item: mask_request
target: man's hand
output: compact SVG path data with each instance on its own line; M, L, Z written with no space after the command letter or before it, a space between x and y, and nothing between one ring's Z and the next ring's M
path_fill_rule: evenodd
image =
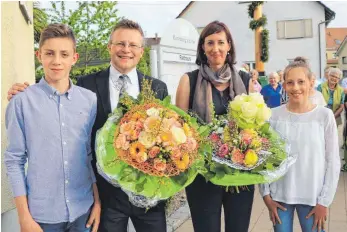
M28 81L27 83L26 81L24 84L18 83L13 84L11 88L9 89L7 97L8 101L10 101L12 97L20 92L23 92L29 85Z
M270 218L274 225L276 224L276 219L280 225L281 223L281 221L278 215L277 207L284 211L286 211L286 208L285 208L280 204L272 199L269 194L263 198L265 203L268 208L270 216Z
M37 222L35 222L31 216L27 216L21 219L20 218L20 222L21 232L43 232L43 231Z
M91 225L93 225L92 230L92 232L97 232L98 230L99 225L100 221L101 207L100 201L95 201L91 211L89 219L86 226L88 228L90 228Z
M325 228L325 222L327 218L327 207L325 207L321 205L317 204L306 217L306 219L310 218L313 214L314 216L314 223L312 229L313 230L315 230L318 226L318 231L324 230Z

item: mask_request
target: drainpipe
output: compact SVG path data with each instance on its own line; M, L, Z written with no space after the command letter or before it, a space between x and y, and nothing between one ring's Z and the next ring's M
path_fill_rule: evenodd
M333 20L334 18L335 20L335 15L333 15L333 18L329 20L324 21L318 24L318 28L319 42L319 65L320 71L319 69L320 74L320 78L322 78L322 69L321 65L322 67L321 60L322 62L321 53L321 39L320 32L321 32L320 28L321 24L329 22Z

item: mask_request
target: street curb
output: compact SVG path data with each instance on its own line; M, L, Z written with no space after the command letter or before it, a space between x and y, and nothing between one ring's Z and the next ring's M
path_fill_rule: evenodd
M190 212L189 207L187 202L178 209L167 218L167 232L173 232L178 228L186 221L190 218ZM131 220L129 220L128 228L128 232L136 232L133 225Z

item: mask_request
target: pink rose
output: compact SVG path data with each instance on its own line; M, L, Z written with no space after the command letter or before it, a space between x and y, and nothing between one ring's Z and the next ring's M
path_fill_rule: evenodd
M220 138L218 134L214 132L210 135L210 138L213 143L218 143L216 142L220 141Z
M154 162L153 166L156 170L160 171L164 171L166 168L166 162L160 159L156 158L155 160L154 158Z
M151 158L155 158L160 152L160 148L157 146L153 146L149 151L149 157Z
M244 163L245 154L242 153L241 150L240 150L236 148L234 150L233 148L231 160L235 163L242 164Z
M127 142L127 136L123 134L119 134L116 140L116 148L124 150L128 150L130 145L129 142L128 140Z
M217 153L218 156L223 158L228 155L229 151L229 148L227 144L223 144L223 145L219 147L219 149Z
M170 155L173 160L179 160L181 158L183 154L181 152L179 148L173 148L170 153L172 154Z

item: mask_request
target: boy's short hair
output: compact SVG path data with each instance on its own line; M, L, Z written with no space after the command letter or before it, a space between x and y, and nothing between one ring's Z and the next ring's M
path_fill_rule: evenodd
M41 48L46 40L54 38L68 38L72 40L73 42L73 47L75 51L76 49L76 40L73 32L71 28L64 24L55 23L49 25L41 32L39 44L39 48Z
M111 41L113 33L118 29L131 29L136 30L140 33L143 38L144 36L144 35L143 31L141 27L137 22L127 19L122 19L116 24L112 30L111 34L110 35L109 43L113 42Z

